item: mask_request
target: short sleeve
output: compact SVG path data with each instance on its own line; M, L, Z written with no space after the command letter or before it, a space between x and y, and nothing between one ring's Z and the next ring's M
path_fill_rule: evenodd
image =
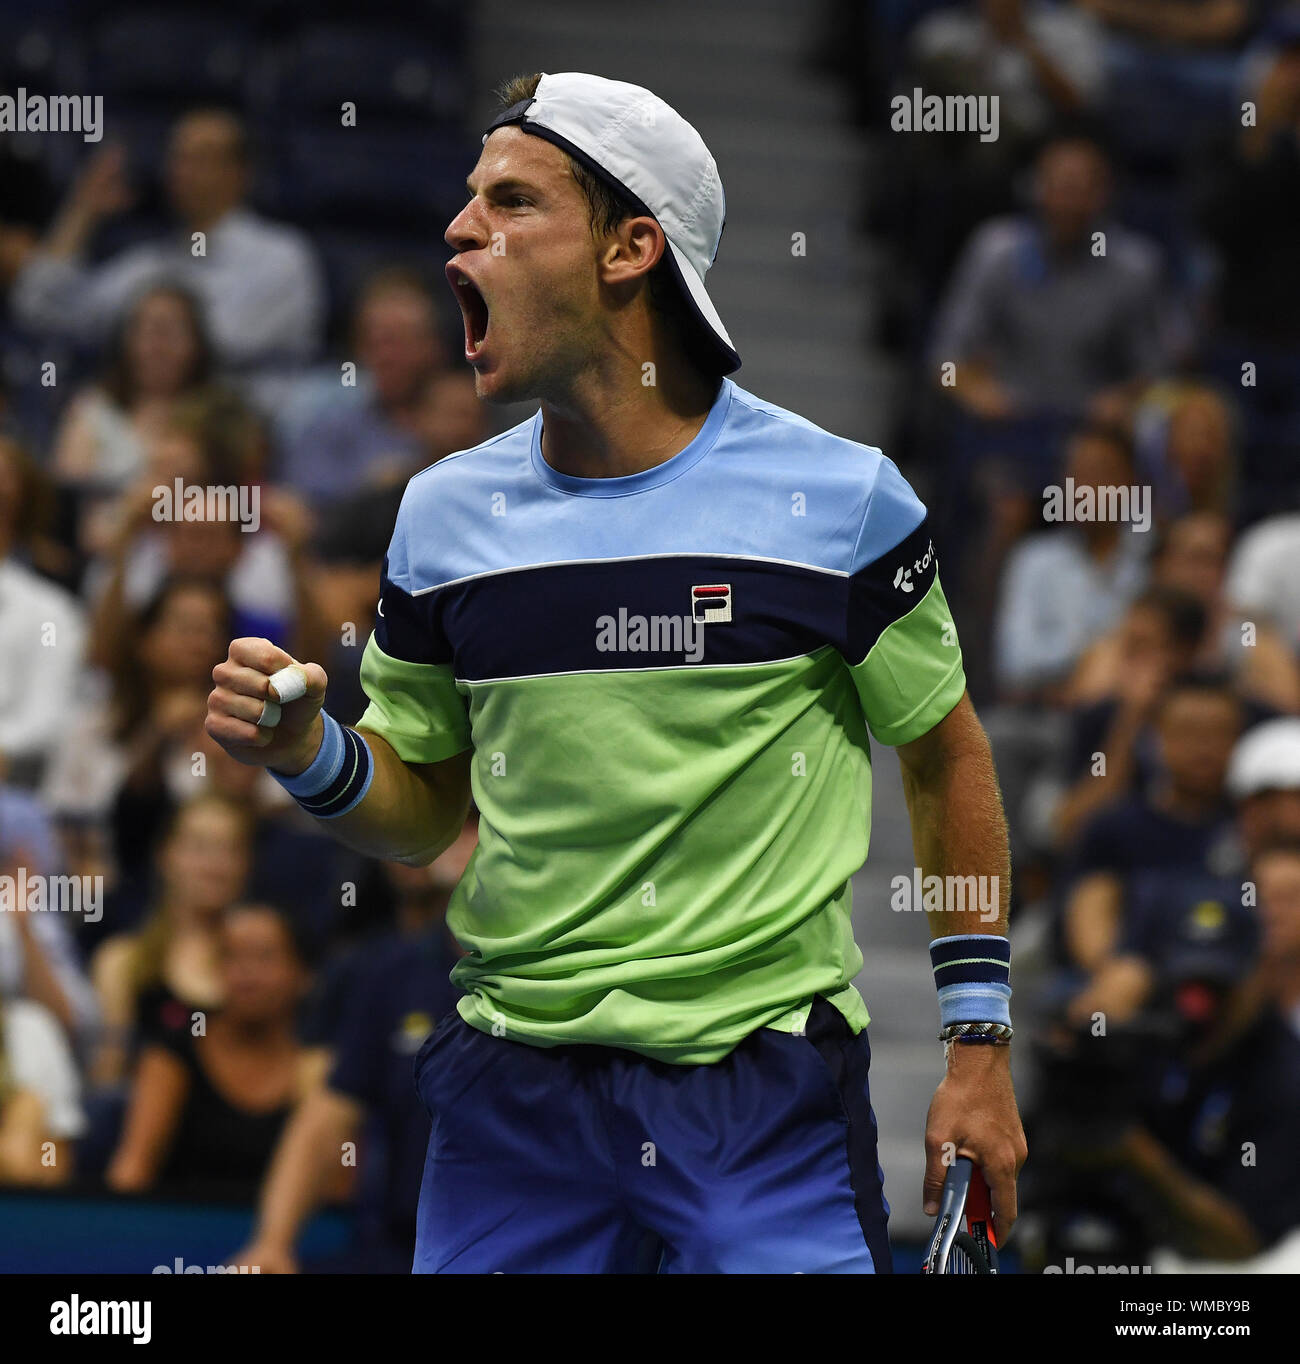
M441 624L438 593L413 593L407 566L405 500L383 566L375 627L362 658L360 680L369 703L357 726L383 737L405 762L436 763L472 747L467 705L456 684L452 651Z
M962 657L953 621L939 581L937 559L924 506L892 462L883 458L866 507L850 573L844 652L870 731L879 742L897 747L920 737L946 717L960 700L966 688Z

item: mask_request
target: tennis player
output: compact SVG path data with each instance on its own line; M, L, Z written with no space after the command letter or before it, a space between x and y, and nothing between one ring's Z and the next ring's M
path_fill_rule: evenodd
M239 760L267 766L302 806L348 846L374 856L427 864L457 836L472 794L481 814L479 847L454 896L447 922L467 954L452 973L465 994L417 1055L415 1081L434 1121L419 1210L415 1271L885 1272L892 1267L868 1078L867 1007L851 983L863 964L850 925L850 879L867 856L871 798L869 734L898 749L922 875L998 878L998 918L927 904L947 1066L928 1115L924 1204L936 1212L947 1159L968 1154L988 1175L1000 1240L1011 1227L1025 1146L1009 1071L1008 843L988 744L971 706L923 505L888 458L755 397L727 378L740 360L703 283L724 231L724 196L715 163L695 129L645 88L568 72L512 81L446 237L454 253L446 272L464 315L465 355L483 400L540 402L529 421L412 477L398 514L361 675L370 705L354 729L328 716L325 672L306 663L307 694L268 713L268 678L295 661L266 639L238 639L214 673L207 731Z

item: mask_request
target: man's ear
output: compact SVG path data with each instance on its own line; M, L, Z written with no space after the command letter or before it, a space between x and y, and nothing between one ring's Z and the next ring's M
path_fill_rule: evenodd
M667 249L666 238L660 225L650 216L626 218L607 238L600 255L599 270L601 282L608 285L616 285L634 283L650 273L663 257Z

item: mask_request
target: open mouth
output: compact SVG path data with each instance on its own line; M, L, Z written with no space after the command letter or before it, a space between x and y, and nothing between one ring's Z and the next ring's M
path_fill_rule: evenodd
M465 330L465 353L467 359L473 359L482 348L489 326L489 308L481 292L471 279L455 266L449 264L446 273L461 308Z

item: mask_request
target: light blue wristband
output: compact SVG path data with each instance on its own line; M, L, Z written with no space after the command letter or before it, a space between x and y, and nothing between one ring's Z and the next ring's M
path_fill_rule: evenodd
M309 798L320 795L337 777L342 766L344 755L344 744L342 728L327 712L321 711L321 717L324 727L323 740L316 756L308 767L297 775L284 775L271 770L271 774L282 787L296 798Z
M303 809L317 818L335 818L348 812L365 797L373 776L373 756L364 738L354 730L342 727L327 712L321 711L324 733L320 749L308 768L293 777L272 772L275 778Z
M1009 1026L1011 989L1009 981L1010 943L1003 935L961 934L933 939L929 947L940 1008L941 1023L945 1028L959 1023L990 1023Z

